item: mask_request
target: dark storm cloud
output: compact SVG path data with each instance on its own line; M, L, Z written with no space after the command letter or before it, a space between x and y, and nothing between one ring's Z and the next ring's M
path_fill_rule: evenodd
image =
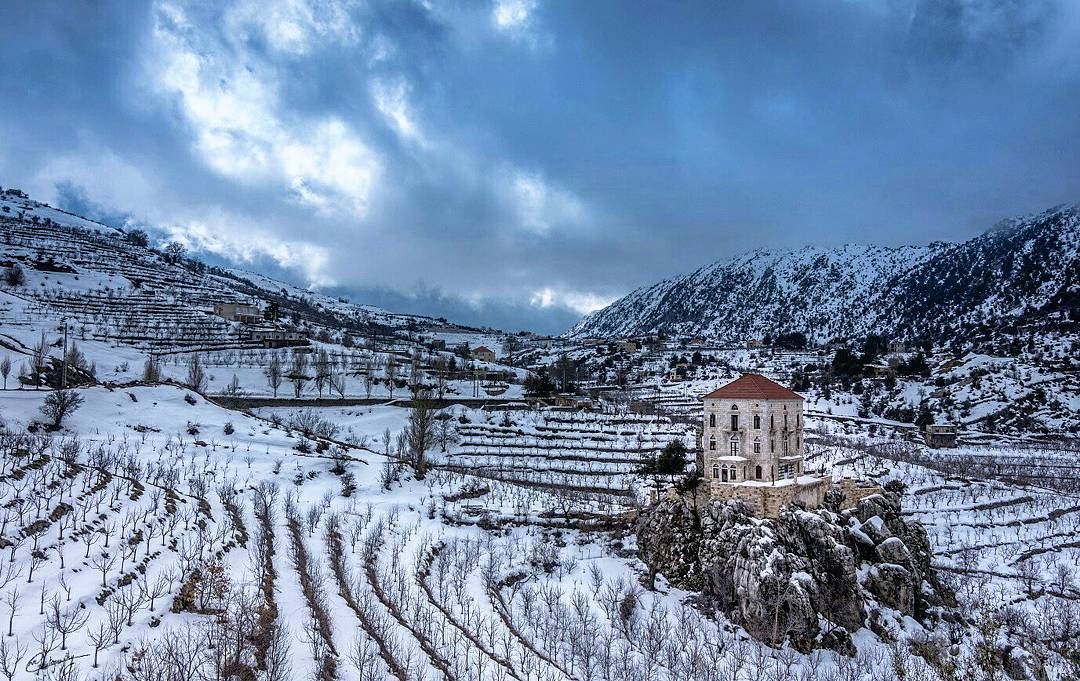
M254 266L272 261L296 278L354 292L372 302L493 325L559 330L579 311L645 283L753 248L868 241L893 244L968 237L1003 217L1076 200L1080 147L1080 8L1066 0L976 0L678 3L639 6L613 2L471 1L428 3L315 0L235 0L217 5L161 0L154 2L18 3L7 8L0 30L0 94L8 104L0 113L0 183L154 225L198 248Z

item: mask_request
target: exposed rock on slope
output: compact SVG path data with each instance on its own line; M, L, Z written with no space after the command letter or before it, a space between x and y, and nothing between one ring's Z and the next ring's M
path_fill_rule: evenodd
M810 248L788 251L759 250L715 263L689 274L636 290L605 308L589 315L571 330L569 335L607 337L661 332L738 341L797 330L818 341L877 332L900 338L950 339L1022 325L1075 330L1080 322L1080 205L1004 222L980 236L961 243L936 242L925 246L893 248L851 245L834 249Z
M952 594L940 583L932 569L929 542L922 526L902 519L898 496L890 493L863 498L855 508L839 513L796 509L785 510L777 520L752 518L738 502L711 502L697 523L692 510L677 500L663 500L642 514L638 528L638 546L645 563L656 566L675 586L704 593L727 616L757 638L774 643L788 640L801 651L821 646L851 652L850 634L866 625L888 636L889 622L906 615L925 622L941 616L952 617L944 606L952 602ZM820 616L836 627L823 628Z

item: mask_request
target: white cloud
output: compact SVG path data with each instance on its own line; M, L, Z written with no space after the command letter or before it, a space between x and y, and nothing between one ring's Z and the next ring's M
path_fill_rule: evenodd
M377 109L399 136L425 145L425 140L409 104L408 95L409 87L407 82L403 79L389 79L382 78L371 81L371 94Z
M141 222L161 229L193 250L212 253L237 262L251 262L260 257L268 257L281 266L299 271L310 286L328 286L337 283L329 273L330 249L303 241L281 240L262 224L217 208L206 208L176 201L172 189L112 152L104 149L79 148L71 154L53 158L35 175L26 188L32 195L55 205L57 198L56 189L59 184L68 182L83 189L93 202L117 212L130 212Z
M321 0L317 2L310 0L243 0L232 5L225 16L225 24L228 31L238 35L247 35L254 31L259 33L269 47L278 52L291 55L304 55L318 45L355 45L361 37L361 30L352 21L348 11L358 3L351 1Z
M537 6L537 0L495 0L492 10L492 20L497 30L513 33L523 31L529 28L533 14Z
M357 216L365 216L369 198L380 172L380 162L355 131L339 118L332 115L306 118L287 117L282 112L277 74L273 65L251 53L242 44L206 42L207 32L191 26L181 5L160 3L153 34L154 44L147 67L155 93L175 100L194 136L194 147L208 167L227 178L249 185L279 184L298 201L325 213L345 212ZM279 26L284 35L292 30Z
M544 308L552 307L557 305L571 309L581 314L586 314L605 307L615 300L612 298L586 292L571 291L549 287L545 287L533 292L530 302L533 306Z
M555 228L581 227L585 224L588 213L582 201L569 191L553 186L539 174L515 170L508 174L511 179L504 191L516 220L517 228L539 235L546 235Z
M539 5L538 0L495 0L490 13L490 20L495 32L525 45L534 50L551 47L552 37L539 29L536 15Z
M260 227L234 215L219 211L214 211L205 215L182 221L162 225L172 238L195 250L215 254L237 262L250 262L260 257L269 257L279 265L300 272L308 286L315 287L333 286L338 282L327 272L330 262L329 250L325 247L301 241L282 241Z

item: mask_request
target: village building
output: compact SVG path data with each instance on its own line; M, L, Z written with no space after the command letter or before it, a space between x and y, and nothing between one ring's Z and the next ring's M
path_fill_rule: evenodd
M263 319L263 313L258 305L235 302L227 303L215 303L213 308L214 314L224 319L248 324L261 322Z
M883 379L891 376L896 377L896 368L887 364L881 363L868 363L863 365L863 375L872 379Z
M761 375L749 373L704 396L704 420L702 434L703 472L711 499L742 500L761 516L775 517L783 506L798 502L810 508L821 507L832 478L809 474L804 468L804 397Z
M955 424L927 424L925 427L924 437L927 445L933 448L955 448L957 445L957 428Z
M472 357L478 361L489 362L496 362L496 357L495 352L485 346L480 346L472 350Z
M310 344L309 339L301 333L272 327L251 328L247 333L247 337L258 342L265 348L276 348L305 346Z

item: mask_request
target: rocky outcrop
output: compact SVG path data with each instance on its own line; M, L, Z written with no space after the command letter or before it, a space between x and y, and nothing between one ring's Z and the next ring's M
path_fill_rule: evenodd
M662 572L672 585L702 593L754 637L777 645L786 640L802 651L821 646L851 652L850 635L873 617L876 629L881 629L880 620L908 616L925 621L953 600L931 569L929 541L921 525L902 519L898 494L888 493L864 498L854 508L838 513L827 510L785 509L776 520L755 518L738 502L713 501L699 517L679 500L665 499L641 514L637 534L639 553L651 570Z

